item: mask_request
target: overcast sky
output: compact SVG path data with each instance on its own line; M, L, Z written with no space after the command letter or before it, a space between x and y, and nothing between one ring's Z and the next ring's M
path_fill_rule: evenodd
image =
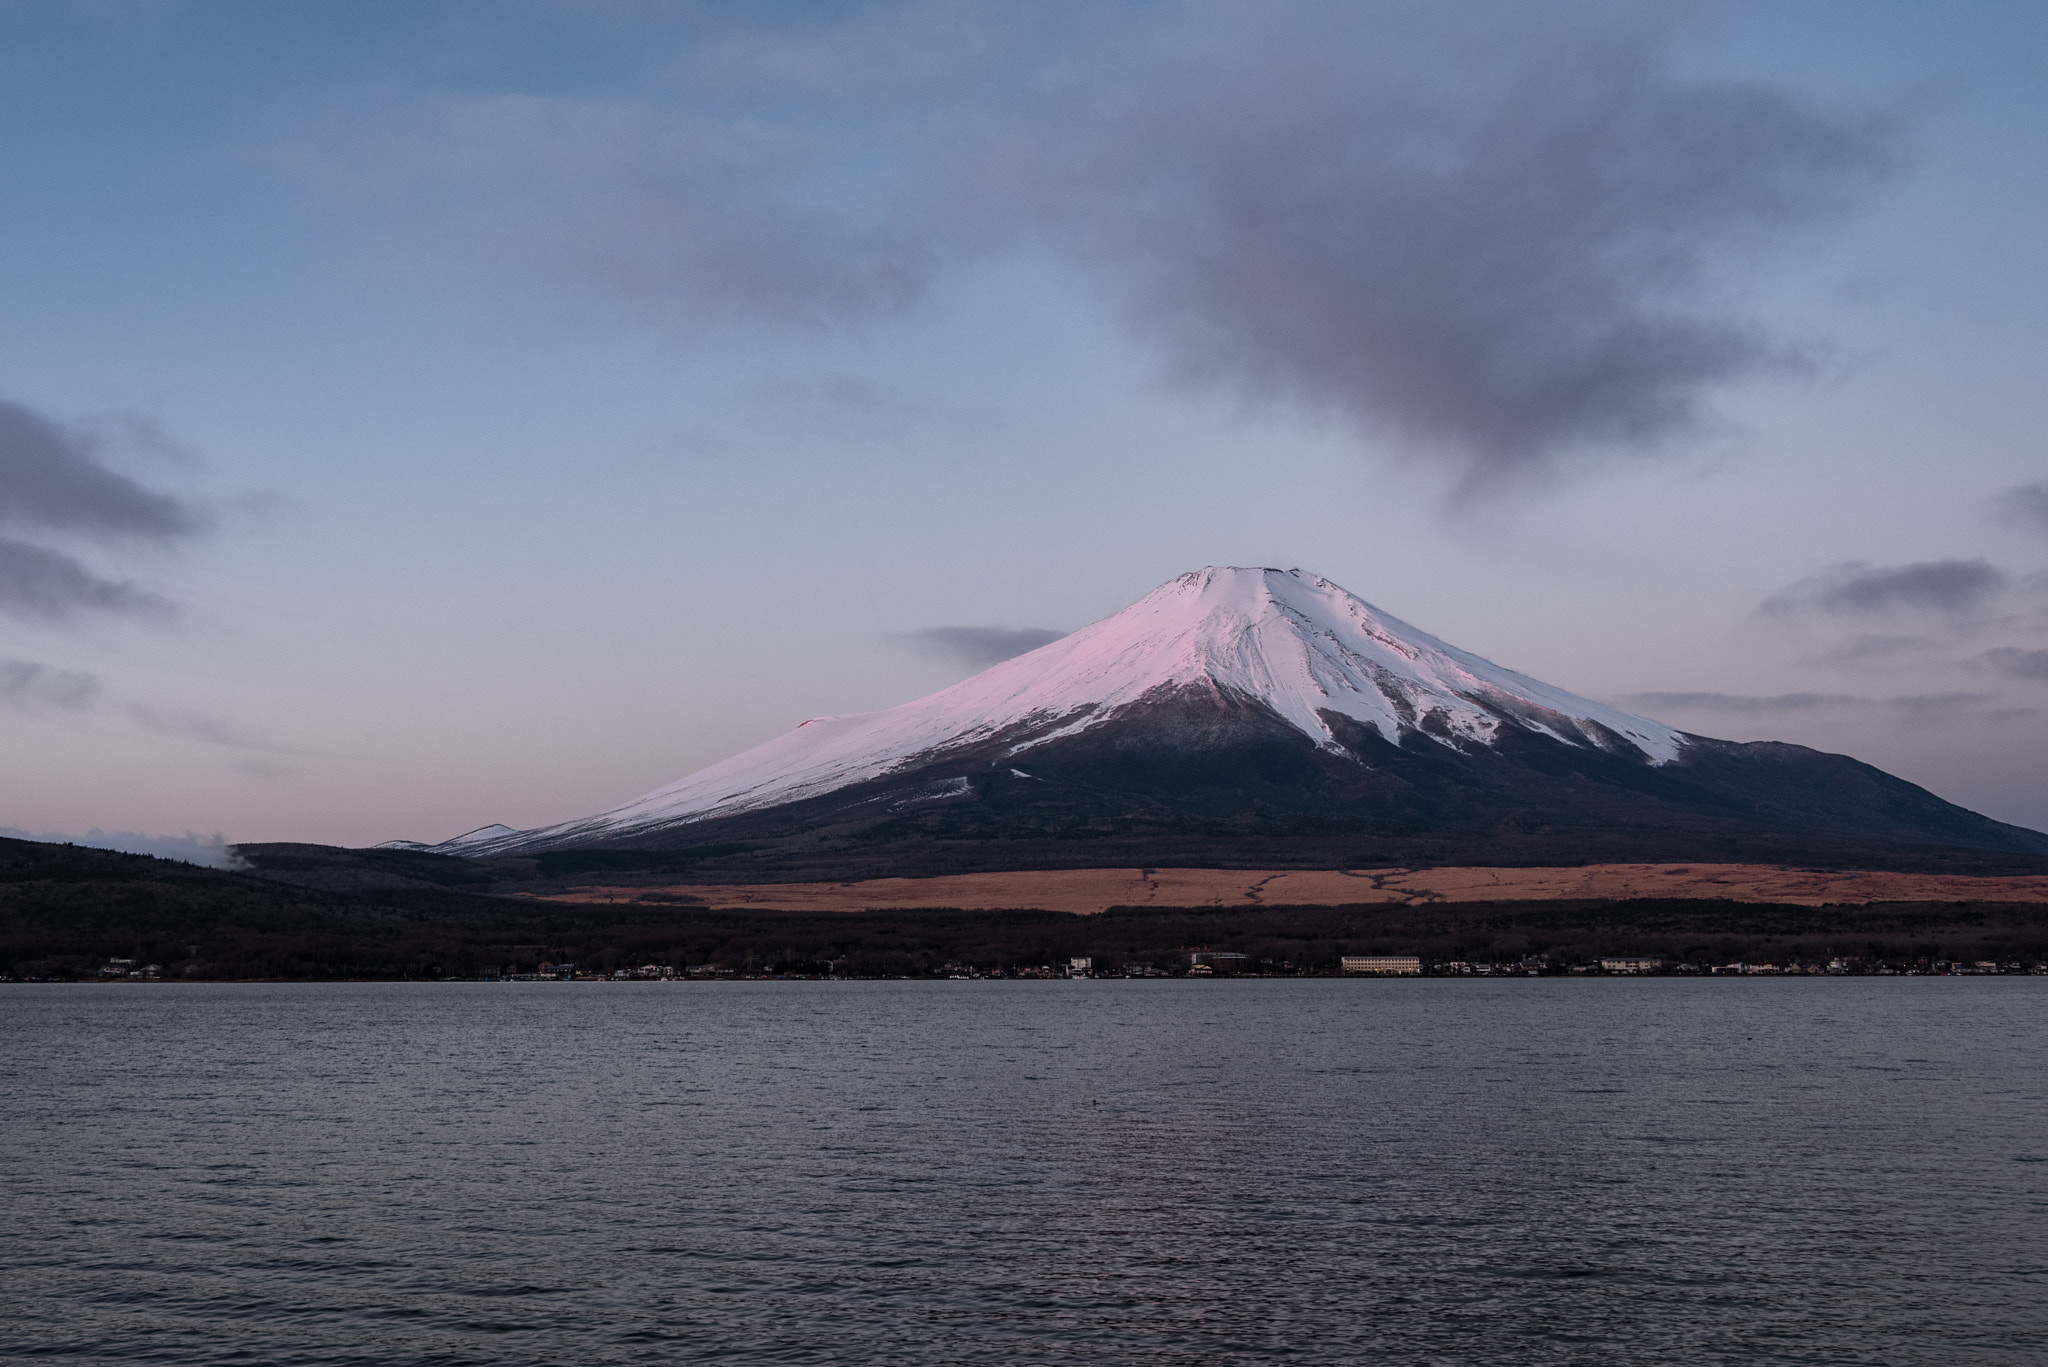
M1787 739L1856 755L1998 818L2048 828L2048 10L2036 4L1059 4L211 3L20 0L0 20L0 829L358 843L563 820L612 806L821 714L887 707L1119 609L1173 574L1210 563L1305 567L1466 650L1705 735Z

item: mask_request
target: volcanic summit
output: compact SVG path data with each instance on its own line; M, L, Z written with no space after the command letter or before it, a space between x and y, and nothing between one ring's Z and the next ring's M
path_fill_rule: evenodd
M440 851L475 856L586 849L751 852L761 864L857 872L1159 863L1567 862L1578 858L1843 860L1969 863L1969 852L2048 856L2048 836L1990 820L1858 761L1783 743L1733 743L1693 735L1540 682L1447 644L1304 570L1213 567L1178 576L1120 612L929 696L878 712L813 718L777 738L604 813L531 831L472 833Z

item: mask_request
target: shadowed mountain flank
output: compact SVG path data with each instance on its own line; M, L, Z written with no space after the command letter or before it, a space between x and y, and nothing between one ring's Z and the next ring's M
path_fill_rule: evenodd
M1790 744L1727 742L1689 734L1508 670L1420 631L1321 578L1298 570L1212 568L1177 577L1125 610L930 696L876 713L815 718L781 737L603 814L532 831L471 834L432 851L481 858L596 850L653 855L719 847L720 874L783 878L1157 864L1287 868L1431 863L1540 865L1608 860L1707 860L2018 872L2048 858L2048 835L1992 821L1864 763Z

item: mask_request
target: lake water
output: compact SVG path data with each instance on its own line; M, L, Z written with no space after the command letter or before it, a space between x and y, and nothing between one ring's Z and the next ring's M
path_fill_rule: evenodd
M2048 1353L2048 979L1932 979L25 986L0 988L1 1357L169 1363L560 1364L605 1363L2039 1363Z

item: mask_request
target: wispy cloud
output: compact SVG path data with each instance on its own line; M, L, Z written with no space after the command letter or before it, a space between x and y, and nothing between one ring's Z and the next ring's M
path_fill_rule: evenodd
M0 537L0 608L21 616L59 620L84 612L105 612L162 617L176 610L171 602L130 582L109 580L94 573L72 556L12 538Z
M966 83L985 78L1005 47L1043 26L1051 6L1033 15L1030 7L999 7L974 0L902 0L898 3L821 6L799 24L733 29L696 47L686 64L690 81L726 92L757 92L765 88L814 100L851 97L883 103L957 95Z
M247 753L251 758L244 761L261 769L272 762L256 757L304 755L308 752L272 742L229 719L199 709L160 706L129 699L106 699L104 681L95 674L55 667L36 661L0 656L0 706L28 712L47 711L96 712L106 701L143 729L161 735ZM274 776L271 769L264 769L266 776Z
M88 437L66 429L21 404L0 400L0 524L108 536L171 540L192 535L200 526L196 512L171 496L146 489L133 480L104 466Z
M2001 492L1994 501L1994 507L2004 519L2048 534L2048 480L2040 480L2015 486Z
M804 139L761 122L606 102L521 94L447 93L404 106L352 109L336 121L347 130L318 133L295 156L314 175L346 190L402 205L424 249L476 286L501 297L586 300L646 323L691 331L738 322L810 329L831 328L902 310L922 295L932 264L928 241L913 226L833 208L797 194L795 184L815 163Z
M1890 136L1878 120L1841 116L1760 86L1698 80L1673 73L1658 26L1509 6L1279 3L1178 9L1189 23L1151 26L1072 63L1041 103L995 144L987 159L1004 207L1096 266L1135 324L1190 379L1333 409L1372 431L1395 430L1463 462L1473 480L1551 465L1560 454L1588 447L1643 448L1702 427L1711 391L1734 380L1809 363L1720 294L1771 247L1849 206L1893 165Z
M2015 647L2000 647L1986 651L1981 659L1994 671L2009 678L2020 680L2048 680L2048 649L2027 649Z
M382 92L300 136L287 157L305 177L382 207L447 265L501 299L568 298L686 332L739 323L811 329L859 325L912 309L948 268L1023 251L1080 264L1139 335L1187 381L1334 414L1454 464L1473 488L1507 474L1546 471L1586 449L1644 450L1711 425L1714 392L1750 376L1810 370L1815 357L1759 324L1744 296L1771 252L1856 206L1894 167L1896 136L1885 119L1841 113L1764 86L1682 76L1668 58L1669 26L1632 10L1354 0L1081 7L1040 10L917 2L770 12L712 40L676 38L689 79L633 103L507 91Z
M68 537L103 544L142 541L166 544L193 537L204 523L197 510L170 495L154 491L103 464L96 439L66 427L18 403L0 400L0 527L34 536ZM0 536L0 611L55 621L89 611L162 616L173 609L167 600L127 582L104 578L71 554L16 536ZM170 440L152 424L141 424L153 442Z
M1869 705L1870 700L1851 695L1798 692L1772 695L1748 695L1713 692L1647 692L1626 695L1621 700L1625 706L1645 712L1709 712L1738 715L1754 715L1809 712L1823 709Z
M92 707L101 692L101 681L91 673L56 668L39 662L0 657L0 704L23 710L57 709L80 710Z
M2001 698L1998 694L1960 691L1931 694L1899 695L1878 700L1878 705L1906 713L1919 719L1938 720L1958 715L1980 713ZM1999 709L1998 716L2030 715L2032 709Z
M1766 600L1761 609L1765 614L1780 616L1803 612L1837 615L1868 615L1907 611L1946 617L1968 616L1980 610L2013 585L2010 575L1981 559L1965 560L1952 559L1882 567L1859 562L1842 565L1802 580Z
M1856 636L1840 643L1820 657L1820 663L1837 666L1856 667L1918 655L1933 647L1934 643L1924 636L1895 634L1866 634Z
M980 670L1061 639L1066 633L1048 628L1014 628L1002 626L942 626L902 633L896 638L924 652L937 655L975 670Z
M1748 717L1779 716L1849 710L1885 709L1916 720L1929 721L1979 714L2001 699L1997 693L1956 691L1932 694L1906 694L1872 698L1853 694L1797 692L1769 695L1734 694L1715 692L1650 692L1627 695L1620 699L1623 705L1647 715L1707 714Z
M231 749L273 754L298 754L302 752L275 743L247 731L238 724L210 713L192 709L159 707L130 701L122 707L132 720L146 729L160 734Z

